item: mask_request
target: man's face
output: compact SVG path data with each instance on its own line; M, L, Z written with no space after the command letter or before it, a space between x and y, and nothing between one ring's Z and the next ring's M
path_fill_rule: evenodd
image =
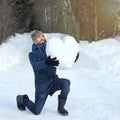
M40 44L46 42L46 40L43 34L40 34L37 38L36 40L37 44Z

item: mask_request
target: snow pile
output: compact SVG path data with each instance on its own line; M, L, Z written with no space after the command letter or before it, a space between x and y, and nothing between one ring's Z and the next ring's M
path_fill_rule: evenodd
M120 71L120 42L115 39L110 38L108 39L101 40L97 42L93 42L89 44L84 44L80 46L80 52L81 50L80 57L80 62L81 66L87 67L91 69L95 68L97 73L97 71L101 72L106 73L110 72L115 74L119 72L117 71Z
M31 39L30 35L25 33L26 34L21 35L23 34L16 34L15 36L11 36L7 41L7 42L2 44L0 47L0 53L4 53L2 54L0 54L0 71L5 71L11 66L17 64L25 64L27 62L28 64L28 53L31 49L32 40Z
M58 68L63 69L69 68L73 66L71 65L73 65L77 55L78 52L79 54L79 48L78 44L75 39L71 36L66 36L61 39L58 37L53 37L49 39L48 39L47 43L46 50L48 56L50 55L52 58L55 57L58 59L60 64L59 64Z

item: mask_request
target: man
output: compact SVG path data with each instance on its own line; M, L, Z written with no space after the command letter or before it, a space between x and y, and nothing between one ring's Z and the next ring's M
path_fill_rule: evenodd
M33 114L37 115L40 114L42 110L48 95L52 96L56 91L61 90L60 94L58 96L58 107L57 109L58 113L59 113L64 116L68 115L68 111L64 108L67 98L68 94L70 90L70 81L66 79L60 79L56 73L56 66L60 65L59 64L59 60L58 62L57 58L51 58L49 55L47 58L46 51L46 40L42 32L37 30L35 30L30 33L33 41L32 50L33 51L29 53L30 64L31 63L34 72L35 80L35 100L34 104L29 98L28 95L19 95L16 97L18 110L19 109L22 110L26 110L26 106Z

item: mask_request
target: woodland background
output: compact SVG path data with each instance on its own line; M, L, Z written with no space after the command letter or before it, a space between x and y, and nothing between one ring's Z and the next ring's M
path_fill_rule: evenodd
M56 32L69 34L74 36L78 42L80 40L96 41L101 39L110 37L114 37L120 34L120 0L0 0L0 44L6 41L6 38L17 33L21 33L28 32L35 29L41 30L46 33Z

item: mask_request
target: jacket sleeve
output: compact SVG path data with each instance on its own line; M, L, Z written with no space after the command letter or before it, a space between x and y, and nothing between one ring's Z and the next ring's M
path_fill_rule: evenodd
M29 52L29 56L30 62L34 70L41 70L47 67L49 66L45 64L45 60L40 61L39 58L37 58L35 54L31 52L30 54Z

